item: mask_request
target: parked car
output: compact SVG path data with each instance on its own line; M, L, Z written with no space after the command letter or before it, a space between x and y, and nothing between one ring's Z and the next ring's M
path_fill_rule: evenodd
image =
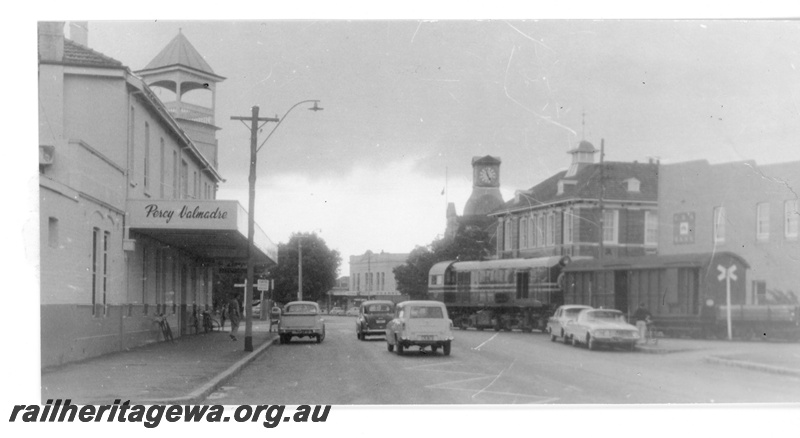
M330 310L329 315L336 316L344 315L344 310L340 307L334 307Z
M446 307L442 302L418 300L420 301L407 301L396 304L394 317L386 326L385 335L388 351L392 351L397 347L397 354L402 355L405 349L411 346L418 346L421 350L429 346L435 353L440 346L445 355L449 355L451 350L451 343L453 339L452 331L453 321L449 319Z
M379 334L381 335L385 334L386 325L393 318L394 312L394 305L393 301L377 300L366 301L361 304L359 308L359 313L356 322L356 332L358 340L365 340L366 336Z
M575 320L580 312L583 310L592 308L591 306L583 305L573 305L571 304L558 307L553 316L548 319L546 331L550 336L551 341L555 342L560 336L566 344L568 340L564 335L564 328L567 322L571 320Z
M359 308L357 307L350 307L345 313L346 316L357 316L359 313Z
M261 312L261 301L259 300L255 300L252 305L252 317L255 318L260 318Z
M620 310L606 309L585 309L580 312L576 320L568 321L565 327L564 337L569 339L574 346L584 344L591 350L597 349L600 345L621 346L633 350L640 337L636 327L626 322L624 314Z
M316 343L321 343L325 337L325 327L324 322L319 311L319 307L317 303L308 301L296 301L285 304L278 326L279 340L281 344L288 344L293 337L303 338L307 337L316 339Z

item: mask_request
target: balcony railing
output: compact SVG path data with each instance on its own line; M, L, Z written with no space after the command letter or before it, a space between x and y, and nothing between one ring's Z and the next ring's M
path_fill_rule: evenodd
M214 124L214 115L212 109L184 102L176 102L178 101L165 104L169 112L173 117L208 124Z

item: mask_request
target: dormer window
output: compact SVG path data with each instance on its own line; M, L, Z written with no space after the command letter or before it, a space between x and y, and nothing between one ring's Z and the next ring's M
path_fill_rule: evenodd
M577 182L577 180L576 180L563 179L558 181L557 186L557 195L563 195L568 189L566 188L572 186L572 187L576 186ZM574 194L574 190L570 189L568 190L572 190L571 193Z
M634 178L630 178L624 181L627 183L627 191L636 193L640 192L640 182L638 179Z

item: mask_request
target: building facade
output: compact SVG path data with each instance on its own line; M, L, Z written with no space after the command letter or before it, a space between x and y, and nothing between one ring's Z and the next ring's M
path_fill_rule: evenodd
M199 310L212 307L213 271L220 262L245 259L247 247L246 211L235 201L215 200L217 187L223 180L217 170L215 152L208 144L200 148L171 110L157 98L145 80L120 62L64 37L64 22L40 22L39 27L39 146L41 347L43 368L161 340L156 317L165 315L177 336L192 333L192 320ZM256 257L262 265L277 261L277 248L259 228L255 236ZM173 65L184 66L179 59Z
M399 302L406 298L397 289L397 285L393 271L395 267L405 264L408 258L408 254L390 253L366 251L363 255L351 256L349 260L350 267L348 299L352 302L367 299L379 299Z
M516 192L515 197L489 215L496 220L497 258L526 258L558 255L602 257L638 256L656 252L658 240L658 163L618 162L594 163L594 156L597 151L591 143L583 140L576 149L569 151L573 160L568 170L560 172L527 190Z
M798 224L800 220L797 189L800 185L800 162L765 165L758 165L753 161L726 163L713 165L704 160L662 165L659 176L659 222L658 245L659 253L665 255L730 251L742 257L750 266L746 288L746 303L795 302L800 298L800 242L798 238Z

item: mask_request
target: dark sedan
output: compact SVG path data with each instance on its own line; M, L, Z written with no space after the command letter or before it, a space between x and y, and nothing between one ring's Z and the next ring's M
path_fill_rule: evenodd
M358 340L365 340L366 336L373 335L384 335L385 331L386 325L393 317L394 309L394 303L390 301L380 300L364 301L360 306L358 316L356 320L356 331Z

